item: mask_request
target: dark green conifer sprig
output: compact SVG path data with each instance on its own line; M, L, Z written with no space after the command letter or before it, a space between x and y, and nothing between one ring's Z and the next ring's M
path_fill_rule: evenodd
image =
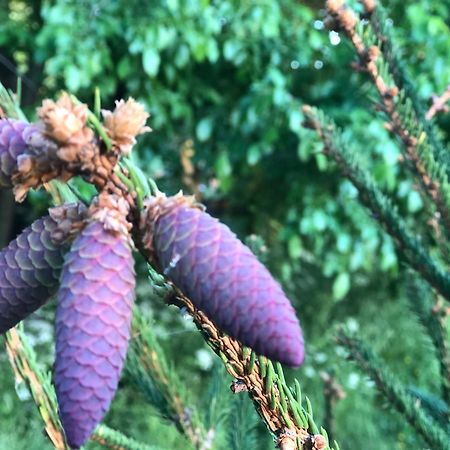
M358 160L356 151L343 138L342 133L332 120L327 117L319 110L306 106L302 109L305 115L305 126L315 130L324 145L324 153L335 161L345 177L349 179L359 191L361 201L383 225L388 233L394 238L398 248L408 264L424 277L443 297L450 301L450 274L431 256L422 243L409 229L392 202L377 186L367 170L363 170Z
M116 430L101 424L97 426L95 433L92 437L92 440L105 447L112 450L163 450L154 446L150 446L137 441L135 439L128 437Z
M257 448L257 440L255 430L257 424L256 415L252 409L252 405L248 399L241 395L237 395L234 399L232 406L232 409L228 418L227 448L231 450L252 449Z
M46 432L55 449L60 450L70 450L65 438L64 433L59 417L55 391L51 381L51 376L40 368L34 351L20 325L19 327L10 330L5 336L6 346L10 362L17 380L23 381L30 391L44 422ZM99 425L91 438L106 448L126 450L160 450L156 447L146 445L128 437L123 434L104 425Z
M17 380L23 380L29 389L43 419L46 433L55 448L59 450L70 450L65 438L64 432L57 411L56 395L53 387L51 383L51 376L42 372L38 365L35 353L29 344L21 326L10 330L5 336L6 348L10 362Z
M387 369L385 364L364 344L345 330L342 329L338 331L337 341L348 350L350 359L356 362L361 369L375 382L381 393L385 396L389 403L403 415L414 429L421 435L423 439L432 449L441 450L450 450L450 441L446 430L444 429L422 409L420 404L414 396L410 394L397 378Z
M424 410L445 429L447 429L450 435L450 424L449 419L450 413L450 409L447 403L440 398L433 394L415 386L409 386L406 391L419 401Z
M166 283L159 285L160 295L168 301L186 310L193 319L208 345L221 359L227 371L234 379L231 389L234 393L242 393L247 392L257 412L273 436L278 447L282 449L290 449L307 450L313 448L320 450L333 450L329 443L327 433L323 427L319 428L315 421L311 404L308 398L303 399L301 389L296 379L294 390L287 385L281 363L273 363L265 357L258 356L253 352L225 334L202 312L195 307L191 301L175 288L175 299L171 295L171 285ZM334 449L340 450L335 442ZM150 282L155 282L153 276Z
M444 167L448 177L450 177L450 154L445 148L442 142L442 132L435 125L433 121L427 120L426 115L425 108L419 97L405 65L399 55L399 50L396 48L392 34L392 25L389 25L388 14L380 1L376 1L370 2L362 1L365 7L366 14L369 19L370 25L380 45L379 46L387 65L389 71L395 83L400 89L404 89L408 97L414 110L417 119L421 124L426 133L433 151L434 156L437 162Z
M431 144L424 124L425 120L417 113L414 104L419 103L410 98L407 91L398 86L391 73L389 64L386 60L382 51L382 43L371 27L365 28L358 19L354 11L343 2L328 0L327 5L330 14L350 40L359 59L360 69L368 74L380 97L379 107L385 114L388 120L387 127L401 141L403 154L408 167L416 177L420 184L422 190L430 199L436 207L438 221L442 226L443 231L446 235L450 229L450 186L446 167L440 152L436 158L435 150Z
M176 371L170 368L165 355L158 342L152 328L136 306L133 317L133 331L124 374L144 393L148 400L164 418L175 424L176 428L190 440L194 448L201 449L208 433L200 419L198 411L191 405L186 397L187 390L182 386L182 382L178 377ZM166 294L170 294L170 286L159 283L161 276L150 268L150 278L152 282L151 300L159 300L167 298Z
M414 311L416 313L430 338L435 348L436 356L438 360L440 368L442 391L442 397L447 404L450 404L450 350L448 341L447 324L446 325L447 314L437 298L433 294L428 285L411 275L408 280L407 289L407 296Z

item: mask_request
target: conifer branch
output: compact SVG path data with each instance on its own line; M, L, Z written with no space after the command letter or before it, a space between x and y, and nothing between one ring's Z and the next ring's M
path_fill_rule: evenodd
M441 111L448 112L450 107L446 104L450 101L450 84L445 91L440 95L433 95L432 104L426 114L426 119L431 120L436 114L436 113Z
M408 282L408 297L413 309L416 313L424 327L427 331L435 348L437 358L439 363L441 376L442 396L446 403L450 405L450 351L447 334L446 320L449 313L448 308L444 308L439 299L436 301L428 286L415 277L410 276Z
M432 448L438 450L450 450L450 440L448 434L429 416L425 412L421 407L419 402L407 391L389 370L385 368L385 364L380 360L359 340L352 336L344 330L340 330L337 337L337 341L347 349L349 353L349 358L355 361L358 365L376 384L381 393L386 397L390 404L403 414L410 424L422 437L425 442Z
M409 167L418 179L422 189L434 203L439 214L439 218L446 233L450 230L450 186L447 173L444 168L442 158L436 159L435 153L429 144L429 138L424 128L423 121L416 114L413 105L419 102L410 99L406 90L400 88L393 77L389 75L388 65L380 48L381 44L375 40L376 36L364 36L355 12L342 1L328 0L327 7L330 14L350 40L359 58L361 70L366 72L379 93L381 102L381 108L389 119L388 128L401 140L404 157L409 162Z
M49 374L44 374L38 367L34 352L28 344L24 334L19 327L12 329L6 333L5 337L7 354L17 381L24 381L30 390L34 401L44 422L45 429L46 433L56 450L70 450L65 440L64 432L58 416L55 393L52 387Z
M150 326L136 307L134 312L132 336L128 352L127 363L125 367L125 372L128 377L147 397L165 418L173 422L178 430L188 438L196 449L206 449L205 445L207 433L198 415L197 411L187 406L187 402L181 382L174 370L170 369L165 356ZM151 296L159 300L166 298L171 294L169 286L161 283L156 272L150 270L150 276L152 280L152 291Z
M392 28L389 24L387 13L380 1L372 0L364 0L362 2L365 9L365 14L376 37L385 60L389 71L398 87L405 90L417 117L424 129L429 139L436 161L445 168L448 177L450 174L450 157L447 151L442 144L442 132L427 117L424 105L417 95L417 91L414 86L407 72L405 65L399 56L399 52L394 44L392 34Z
M4 85L0 82L0 118L5 118L7 117L12 118L16 118L21 120L28 121L20 106L17 100L17 96L11 91L6 89Z
M112 450L161 450L156 447L147 445L139 442L132 438L126 436L116 430L110 428L104 425L98 425L91 439L96 442L105 447Z
M34 401L44 422L46 433L56 450L71 450L66 442L63 429L58 416L58 411L55 392L51 380L50 374L46 374L39 368L34 351L28 342L28 339L19 326L10 330L5 336L7 354L17 380L25 382L31 393ZM138 442L127 437L118 431L109 428L104 425L100 425L94 433L92 439L104 446L110 449L117 450L157 450L156 448Z
M421 389L414 386L408 386L407 391L410 394L419 401L421 405L431 417L437 421L440 425L450 433L450 424L449 420L450 414L450 408L442 398Z
M263 357L259 357L253 352L219 330L211 320L203 313L194 306L192 302L170 283L165 282L166 289L172 290L174 297L166 297L166 300L185 310L191 316L206 342L221 359L227 371L234 379L231 389L234 393L247 392L260 416L269 430L275 437L277 446L282 449L315 450L330 449L325 430L320 431L314 420L310 406L305 409L302 405L301 391L299 384L296 392L286 385L282 368L279 363L274 364L269 360Z
M347 396L341 385L337 382L335 378L331 373L327 372L323 372L320 374L324 385L324 396L325 404L324 408L325 412L324 419L324 426L327 431L329 439L332 440L335 434L335 408L338 401L343 399Z
M345 177L351 181L359 192L361 201L383 225L388 233L394 238L400 251L410 266L423 276L444 298L450 301L450 275L430 255L416 236L408 230L407 225L398 213L392 201L381 192L367 171L362 170L356 156L356 151L352 149L344 139L341 132L331 119L327 118L320 110L306 106L302 109L305 116L305 126L315 130L324 145L324 153L335 161Z

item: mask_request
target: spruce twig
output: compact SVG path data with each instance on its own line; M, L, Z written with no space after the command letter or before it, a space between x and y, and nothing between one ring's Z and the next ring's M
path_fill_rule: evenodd
M96 442L105 447L112 450L161 450L154 446L150 446L137 441L124 435L116 430L110 428L101 424L97 426L97 427L91 439Z
M423 125L432 146L436 159L442 164L447 167L447 173L450 174L449 159L442 144L441 133L439 129L431 122L427 119L425 108L417 93L408 73L407 69L401 59L399 51L394 44L392 33L392 27L388 19L388 14L380 1L372 0L362 0L366 16L378 41L389 71L398 87L405 90L412 102L412 106L417 117Z
M414 386L408 386L407 391L415 398L419 401L421 405L431 417L437 421L440 425L450 433L450 424L449 420L450 414L450 408L442 398Z
M450 442L448 434L429 416L425 412L417 401L401 384L390 371L386 368L384 363L377 358L360 340L352 336L347 332L341 329L338 334L337 339L339 344L343 345L349 352L349 357L357 363L361 369L365 371L368 375L376 384L381 393L386 397L390 404L403 414L413 428L418 432L431 448L438 450L450 450Z
M32 349L27 343L26 337L19 327L10 330L5 336L7 354L15 375L16 380L25 382L29 388L44 423L46 433L56 450L70 450L66 442L63 429L58 416L56 402L56 397L48 374L44 375L38 367L35 355Z
M302 402L287 385L285 381L283 371L280 364L275 364L263 357L258 357L235 340L221 332L207 316L195 307L192 302L177 289L169 283L167 283L174 291L176 298L169 298L169 301L186 310L188 314L192 316L197 327L201 332L206 342L210 347L221 359L227 371L234 379L231 388L233 392L247 392L260 416L274 437L279 448L304 450L311 449L321 450L330 449L327 438L320 433L310 411L303 408Z
M335 411L336 403L340 400L345 398L346 394L342 387L336 380L332 374L328 372L323 372L320 374L324 385L324 395L325 405L324 426L327 431L329 440L332 440L335 434L336 427L335 426Z
M324 153L335 161L345 177L349 179L359 191L361 201L384 226L386 230L395 240L399 249L409 265L415 269L432 286L446 299L450 302L450 275L430 255L416 236L410 231L391 200L382 193L368 173L362 169L356 158L356 152L344 139L341 132L334 123L319 110L306 106L302 109L305 116L305 126L315 130L324 145Z
M429 138L420 116L416 114L414 106L418 101L410 99L407 91L398 86L394 78L390 76L388 71L389 65L384 59L380 42L374 41L371 36L363 35L360 24L354 11L342 2L327 0L327 7L330 14L344 31L351 42L359 58L360 68L367 73L380 96L381 108L389 119L388 127L402 142L403 153L412 171L418 179L422 189L434 203L439 214L439 218L446 233L450 230L450 185L442 158L436 158L436 153L429 146Z
M272 362L262 357L257 358L254 353L220 331L213 322L194 306L190 300L186 297L171 284L166 282L163 277L150 268L150 279L154 295L161 300L174 304L186 310L193 318L196 325L202 333L206 342L221 359L227 371L234 379L231 389L234 393L243 392L248 393L257 411L267 426L270 432L274 435L278 445L294 445L292 449L308 449L311 443L317 442L317 450L325 448L325 437L319 434L318 428L309 414L301 405L301 399L297 399L285 382L283 371L279 363L274 367ZM158 352L154 343L148 342L148 348L153 354L152 358L146 357L147 373L151 374L152 379L161 377L156 372L151 361ZM168 371L163 370L165 379L164 386L160 386L160 391L173 396L175 391L172 386L178 384L169 380ZM186 411L181 405L175 406L175 399L179 402L178 398L167 399L174 405L173 410L182 412ZM146 352L141 348L137 354L141 359ZM145 327L140 324L138 330L142 331ZM322 447L318 444L324 442Z
M10 91L6 89L2 83L0 83L0 105L1 111L0 118L7 117L12 118L16 118L22 120L27 121L26 117L17 101L17 97Z
M447 404L450 404L450 350L447 335L446 321L448 314L447 310L440 303L438 298L437 302L428 286L415 277L410 276L408 282L408 298L413 308L430 337L435 349L440 368L442 391L442 397Z
M25 382L28 387L37 406L40 414L44 422L45 429L48 436L53 445L56 450L71 450L65 441L64 432L58 416L58 411L55 392L51 380L50 374L46 374L39 368L34 350L31 347L25 334L20 326L10 330L5 336L7 353L12 367L17 380ZM94 433L92 439L106 447L115 450L157 450L156 448L145 445L127 437L118 431L109 428L101 424Z
M441 141L441 132L430 121L438 111L445 110L445 104L450 98L450 87L440 96L433 96L433 103L430 108L426 111L408 74L405 65L400 58L398 49L394 45L392 34L392 26L388 25L389 21L386 11L380 1L372 0L362 0L365 11L365 15L369 18L369 22L378 41L385 60L388 66L389 71L398 87L405 90L412 103L416 115L423 126L428 136L437 161L447 168L447 174L450 174L450 159Z
M447 104L450 100L450 84L445 91L440 95L433 95L432 104L428 110L425 116L427 120L431 120L438 112L442 111L447 112L449 111L449 107Z
M133 328L125 372L128 377L147 397L150 401L162 414L165 418L173 422L178 430L184 434L191 442L195 449L204 449L204 443L208 434L200 420L197 411L187 406L187 401L179 379L174 370L170 369L165 356L150 326L136 306L133 318ZM153 295L159 298L164 298L171 292L166 289L171 287L153 283ZM153 279L158 275L154 274Z

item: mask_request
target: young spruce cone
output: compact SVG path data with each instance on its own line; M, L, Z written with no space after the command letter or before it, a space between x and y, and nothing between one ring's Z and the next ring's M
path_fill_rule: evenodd
M58 243L64 239L66 231L60 228L59 218L79 213L79 206L67 205L50 209L50 215L35 221L32 225L24 230L19 236L0 252L0 334L5 332L43 305L57 290L60 272L63 265L65 249L63 245ZM53 241L58 234L58 242Z
M130 332L131 315L134 296L135 277L132 253L126 230L117 223L117 218L100 205L96 215L91 216L90 221L74 241L65 261L61 278L56 319L56 343L55 382L61 420L69 443L73 448L79 448L89 437L96 426L102 419L108 408L117 388L127 349Z
M221 329L244 344L252 348L258 353L292 366L300 366L304 357L304 347L302 333L293 308L280 286L246 246L239 241L229 228L194 205L192 200L180 195L169 198L162 195L148 200L141 227L144 234L144 245L152 254L155 262L180 290Z
M27 145L34 134L39 133L39 131L35 126L22 121L11 119L2 119L0 122L0 188L12 187L11 176L17 170L18 158L20 155L24 154L27 149Z

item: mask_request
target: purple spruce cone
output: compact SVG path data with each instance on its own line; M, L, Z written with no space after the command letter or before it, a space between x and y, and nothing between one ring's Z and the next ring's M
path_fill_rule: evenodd
M75 240L66 258L62 272L56 319L56 345L55 382L61 420L69 443L73 448L79 448L89 437L108 409L117 388L127 349L130 332L135 280L133 258L130 245L125 235L106 230L103 223L94 221L87 225Z
M64 260L64 247L54 244L51 238L51 234L58 225L49 215L36 221L22 232L19 236L0 252L0 334L5 332L41 306L56 292L59 281L59 276Z
M148 203L148 216L147 224L156 219L152 229L153 241L150 245L156 255L157 262L167 275L182 292L190 298L194 304L227 333L253 349L258 353L291 366L299 366L304 360L304 346L302 334L294 309L279 285L267 270L229 228L202 210L188 205L186 200L177 196L170 198L161 197Z
M26 152L27 148L27 144L32 137L32 135L39 132L36 126L22 121L11 119L0 119L0 188L5 188L12 187L11 178L12 174L17 170L17 160L19 156Z

